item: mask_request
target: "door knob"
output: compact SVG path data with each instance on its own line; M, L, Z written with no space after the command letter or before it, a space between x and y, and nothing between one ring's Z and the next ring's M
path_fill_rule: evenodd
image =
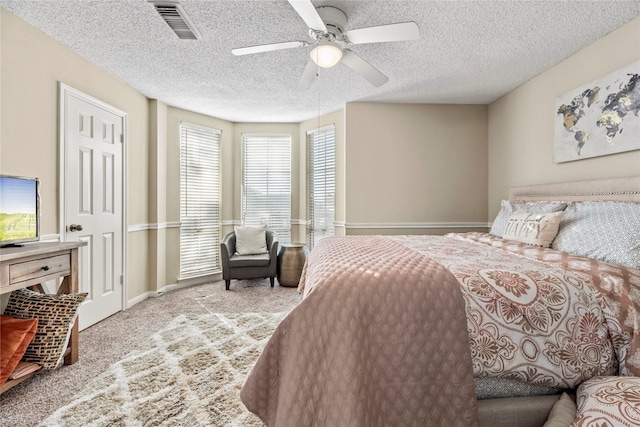
M71 224L69 227L69 231L72 232L78 231L82 231L83 229L82 225L76 224Z

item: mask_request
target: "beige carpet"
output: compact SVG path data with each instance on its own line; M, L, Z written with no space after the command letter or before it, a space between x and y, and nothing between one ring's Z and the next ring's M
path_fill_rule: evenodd
M150 298L81 332L79 342L80 360L73 365L65 366L51 372L43 372L0 395L0 426L23 427L35 427L58 409L82 398L84 389L94 380L131 353L148 351L147 344L154 335L182 316L190 319L222 313L226 315L249 313L277 313L288 312L302 299L296 288L276 286L271 288L268 280L255 280L232 281L230 291L224 291L224 281L180 289L166 293L156 298Z
M275 328L286 313L238 313L232 314L212 314L200 316L179 316L151 337L144 350L132 352L90 383L80 394L79 398L58 410L43 422L42 426L158 426L262 426L260 420L245 409L239 398L239 392L249 371Z

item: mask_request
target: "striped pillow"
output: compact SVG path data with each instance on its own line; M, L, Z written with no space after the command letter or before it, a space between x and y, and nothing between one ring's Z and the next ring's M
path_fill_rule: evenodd
M24 319L38 318L38 322L36 334L24 354L23 360L41 365L43 369L54 369L62 364L64 356L69 340L72 328L77 317L79 306L86 297L88 293L70 294L43 294L26 289L18 289L11 293L4 314L13 318Z

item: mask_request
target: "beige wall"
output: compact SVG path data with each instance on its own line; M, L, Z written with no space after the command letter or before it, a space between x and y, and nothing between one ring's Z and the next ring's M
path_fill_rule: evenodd
M472 223L487 223L487 106L401 104L348 103L345 110L346 190L346 218L347 234L400 232L404 234L444 232L451 228L439 223L459 223L461 231Z
M558 164L553 163L553 146L556 97L570 90L588 83L640 59L640 17L599 40L491 104L488 117L489 137L489 219L493 219L499 210L500 200L508 197L508 187L514 186L640 175L640 151L635 151Z
M42 234L48 236L59 235L58 128L58 82L64 83L101 100L127 113L127 133L128 185L128 224L148 223L148 200L149 178L147 157L149 152L148 141L148 103L145 97L14 15L0 8L0 123L0 171L4 174L35 176L41 178ZM128 297L132 298L146 291L148 275L147 244L146 237L137 236L128 240L127 274L128 278Z
M151 224L167 224L167 202L166 191L167 181L167 131L166 126L167 106L156 100L149 100L149 194L149 220ZM149 290L152 291L162 287L167 283L167 228L158 226L148 230L149 264Z

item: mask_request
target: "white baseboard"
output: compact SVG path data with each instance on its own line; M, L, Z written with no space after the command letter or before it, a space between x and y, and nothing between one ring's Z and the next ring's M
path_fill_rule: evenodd
M167 285L156 291L148 291L128 301L127 300L126 310L141 302L149 298L154 298L160 296L165 293L197 285L209 283L222 280L222 273L216 273L209 275L186 279L179 279L178 283Z
M141 302L149 298L158 296L158 292L150 291L148 291L128 301L127 300L126 309L128 309Z
M223 272L219 271L211 274L195 277L185 278L178 278L178 284L167 285L158 292L164 292L164 290L171 290L196 285L204 284L222 280L222 273Z

